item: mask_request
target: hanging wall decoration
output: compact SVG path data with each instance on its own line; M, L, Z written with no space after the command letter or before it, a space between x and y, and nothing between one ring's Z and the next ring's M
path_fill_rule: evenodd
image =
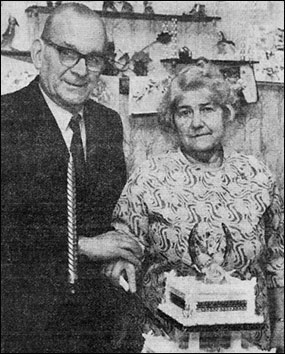
M272 26L267 26L263 25L257 26L256 24L255 29L255 52L259 63L255 65L256 81L262 81L271 82L284 83L284 28L279 28Z
M129 106L129 113L135 115L148 114L156 114L158 110L159 104L162 98L166 91L171 79L171 75L166 77L131 77L130 80Z
M114 42L109 42L107 46L107 62L103 74L108 75L117 75L121 74L126 75L131 72L138 76L148 76L148 65L152 60L150 57L149 50L154 44L159 43L166 45L170 43L174 34L165 31L158 34L155 40L150 43L138 51L133 53L134 54L130 57L129 53L123 53L118 59L116 53L115 46ZM175 44L175 48L172 50L177 50L177 44Z
M17 59L2 56L1 61L1 93L2 95L13 92L22 88L28 85L37 75L37 71L32 63L17 60Z

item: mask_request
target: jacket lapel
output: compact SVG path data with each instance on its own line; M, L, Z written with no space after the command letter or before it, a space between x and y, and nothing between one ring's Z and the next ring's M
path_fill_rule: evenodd
M34 102L38 102L37 105L32 108L32 112L30 113L30 117L33 117L33 121L31 125L35 135L36 139L36 145L42 149L42 157L49 159L49 164L52 158L55 164L65 163L64 164L68 163L69 153L65 143L64 139L55 119L52 114L39 88L38 82L34 81L31 85L32 87L31 93L32 93Z
M95 182L98 178L99 173L100 151L100 141L102 141L102 136L100 139L100 130L99 126L98 121L100 114L99 110L97 106L92 106L87 103L84 109L84 118L86 130L86 140L87 162L87 168L89 172L90 177Z
M65 166L68 163L69 153L64 139L55 119L49 109L47 105L40 114L38 122L39 122L38 133L37 138L39 143L46 153L48 157L53 159L56 164L61 164L62 162Z

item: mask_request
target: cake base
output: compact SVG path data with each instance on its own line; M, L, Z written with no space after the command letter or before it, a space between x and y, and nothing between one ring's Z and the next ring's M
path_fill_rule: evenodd
M189 349L182 349L174 342L162 336L155 336L151 333L143 335L145 339L145 343L143 348L142 353L209 353L209 350L205 351L197 348L197 341L189 342ZM276 349L272 349L271 351L263 351L254 346L247 349L241 347L241 345L238 333L234 334L232 344L230 348L225 349L221 348L217 351L212 351L212 353L218 352L219 353L276 353Z

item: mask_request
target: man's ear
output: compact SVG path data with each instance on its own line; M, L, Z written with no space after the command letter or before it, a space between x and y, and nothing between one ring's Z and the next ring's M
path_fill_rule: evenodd
M43 54L44 45L41 39L36 39L33 43L31 49L31 57L35 67L36 67L36 69L40 70L42 66Z

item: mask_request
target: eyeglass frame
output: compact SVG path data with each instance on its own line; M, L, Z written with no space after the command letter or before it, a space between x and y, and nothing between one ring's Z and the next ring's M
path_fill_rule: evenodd
M67 68L71 68L78 64L78 63L82 58L85 60L85 64L87 69L92 72L100 72L104 67L105 63L107 59L104 55L104 54L95 53L95 52L87 54L83 54L74 49L59 45L51 40L43 37L41 37L42 40L48 45L49 45L55 49L56 49L59 54L59 58L62 65L66 66ZM63 63L61 55L61 51L63 51L64 50L68 50L74 52L78 57L72 65L67 65ZM102 67L99 68L94 70L89 68L88 63L88 58L92 55L94 55L99 58L103 59Z

